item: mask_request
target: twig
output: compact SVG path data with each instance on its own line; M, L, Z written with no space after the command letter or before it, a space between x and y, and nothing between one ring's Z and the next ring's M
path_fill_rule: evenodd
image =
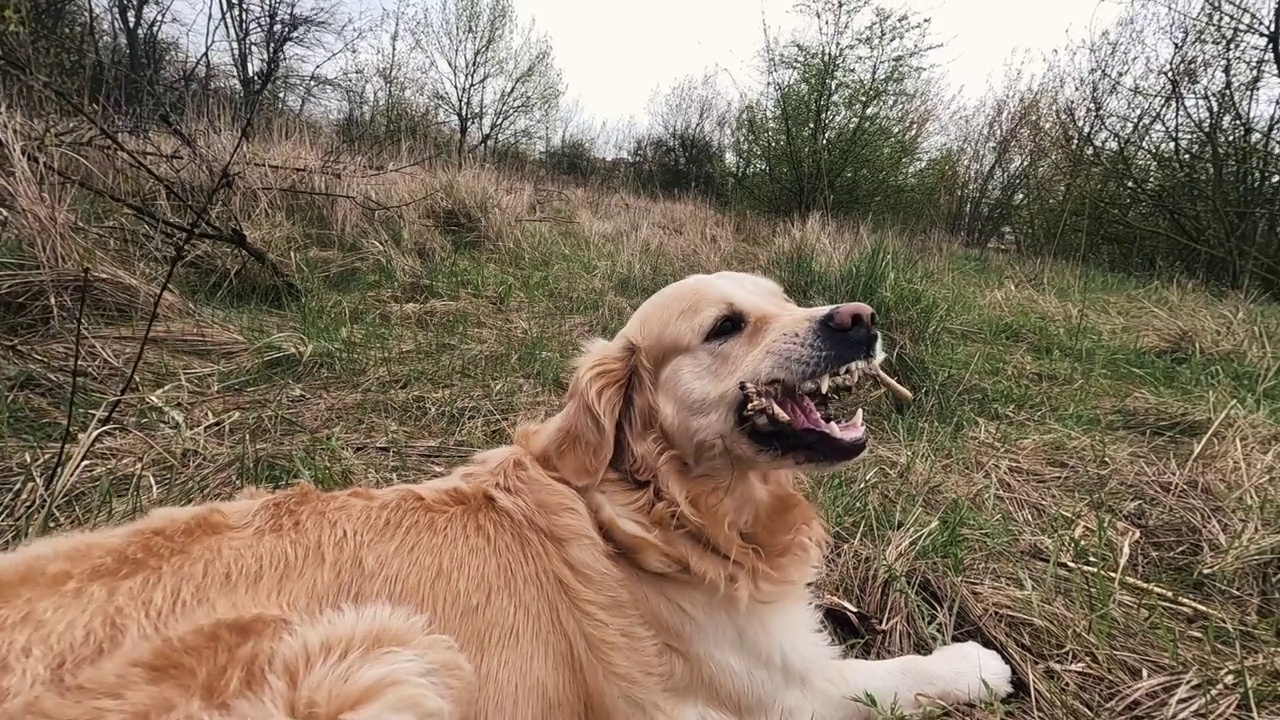
M909 402L913 400L913 393L909 390L900 384L876 364L871 371L879 382L892 394L899 400L905 402Z
M114 413L126 395L135 376L154 326L159 316L160 307L164 294L168 291L177 268L185 257L189 245L196 237L195 228L197 224L208 224L206 215L216 199L218 194L230 185L225 181L231 176L231 168L247 138L251 127L253 114L251 113L242 126L236 143L229 154L219 173L218 180L208 192L194 223L179 243L175 244L173 257L167 269L166 274L158 290L142 337L129 373L103 419L103 425L109 424ZM240 239L248 243L242 232L238 232ZM231 231L234 235L239 230L233 227Z
M80 299L77 310L70 383L70 389L63 431L57 454L50 471L48 483L52 488L62 462L72 429L77 388L78 371L81 354L81 343L83 320L87 298L90 273L90 268L86 266L83 270Z
M1236 626L1238 623L1219 612L1193 600L1179 595L1161 586L1109 571L1059 558L1054 560L1039 558L1044 562L1058 565L1074 570L1106 578L1118 584L1122 584L1157 596L1185 610L1193 611L1217 620L1229 626Z
M183 237L174 245L174 253L163 280L158 289L141 340L127 376L105 412L95 416L90 433L77 450L76 461L67 471L66 476L68 481L76 472L100 436L110 425L110 421L129 391L146 350L154 326L159 317L161 304L164 296L168 291L177 268L185 257L188 247L197 237L196 228L201 225L211 226L206 217L218 195L229 187L227 180L232 176L231 169L250 132L256 107L256 98L253 110L242 125L236 142L218 174L218 180L208 191L200 208L195 214L194 222L188 225ZM65 483L59 482L42 515L42 527L59 499ZM238 233L243 240L247 241L242 232L233 226L231 233ZM119 139L109 138L117 143ZM101 427L93 428L100 422Z
M429 457L450 458L466 457L481 451L476 448L429 443L410 443L406 444L388 443L356 443L347 445L349 449L356 451L365 450L373 450L391 453L400 452L406 452Z
M391 205L387 205L367 196L362 197L345 193L308 189L273 186L253 185L247 189L259 192L276 192L289 194L343 200L349 201L361 209L370 212L375 212L393 211L411 206L441 195L440 191L431 191L425 194L404 202Z
M142 208L102 189L64 174L51 163L41 162L61 177L126 207L141 218L194 237L227 243L237 247L267 267L279 278L286 278L287 274L266 251L251 244L243 231L236 227L225 230L214 225L208 220L208 210L220 190L230 186L232 178L231 167L248 137L262 96L257 94L253 99L248 116L242 125L235 145L218 175L218 181L206 198L201 211L196 213L195 224L185 228L178 224L158 217ZM19 73L29 75L40 89L49 93L83 119L108 143L115 148L131 163L167 192L175 197L185 206L191 207L192 203L145 162L114 133L70 95L58 88L56 84L22 64L0 56L0 66L7 66ZM217 233L204 233L197 230L202 225ZM188 238L181 241L185 244L191 242Z
M280 164L266 161L245 161L242 166L285 172L290 172L305 176L319 175L337 179L349 179L364 180L376 178L385 175L402 173L406 170L421 165L422 161L408 163L385 169L375 169L364 163L348 161L331 163L336 167L310 167ZM139 156L167 160L171 162L191 162L195 160L180 153L131 148L130 152ZM107 151L115 148L88 143L88 146L99 151ZM185 134L176 132L180 139L185 138Z
M1229 412L1234 408L1237 403L1236 399L1232 399L1197 443L1187 460L1182 470L1182 476L1187 473L1203 451L1211 437L1212 437L1226 417Z
M152 331L160 313L160 308L164 295L168 290L177 268L185 257L187 242L185 241L175 246L173 258L168 267L164 278L157 292L138 348L128 374L120 389L112 400L102 421L104 425L109 424L114 414L126 396L135 377Z
M571 219L552 216L538 216L540 217L517 218L517 222L544 223L575 224L580 224L580 221Z
M160 217L143 206L107 189L72 176L44 158L24 150L20 150L25 158L53 172L65 181L91 193L98 195L127 210L137 218L158 228L190 236L194 238L227 244L237 248L270 270L277 279L288 280L289 275L268 251L253 244L241 229L235 227L225 230L211 224L202 215L198 218L199 224L212 228L218 232L201 231L196 225L186 225L167 218ZM222 189L221 181L216 189Z

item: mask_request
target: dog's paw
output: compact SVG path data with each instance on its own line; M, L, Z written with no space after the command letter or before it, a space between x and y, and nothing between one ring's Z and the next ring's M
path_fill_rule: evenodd
M950 702L974 702L989 698L1002 699L1012 692L1012 669L998 653L975 642L962 642L941 647L928 656L938 680L940 699Z

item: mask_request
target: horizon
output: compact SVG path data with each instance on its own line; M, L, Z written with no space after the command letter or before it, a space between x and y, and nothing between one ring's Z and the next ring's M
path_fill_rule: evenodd
M785 39L804 26L792 9L797 0L652 0L644 6L634 3L591 4L558 0L511 0L518 22L547 37L564 86L560 112L574 116L574 125L593 128L597 135L621 135L645 125L651 100L683 78L714 72L723 88L749 92L758 88L757 62L766 23L772 36ZM1016 62L1032 73L1043 69L1046 55L1113 23L1126 0L1065 0L1039 9L1017 0L872 0L872 4L911 11L931 20L930 37L940 46L930 54L947 95L975 101L1001 80L1002 71ZM193 47L201 49L206 41L201 0L180 0L175 6L182 30ZM397 0L337 0L360 24L396 7ZM350 57L359 57L373 49L365 44ZM330 63L345 62L341 53L328 57Z

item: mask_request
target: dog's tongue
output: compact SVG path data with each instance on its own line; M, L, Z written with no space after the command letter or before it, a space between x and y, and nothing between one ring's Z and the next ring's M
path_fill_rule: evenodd
M794 429L808 429L821 431L847 441L858 440L863 434L864 430L860 411L852 421L841 424L824 421L815 405L808 397L802 394L793 395L785 394L777 399L777 404L791 419Z
M801 394L794 395L784 394L776 400L780 408L790 416L794 429L811 429L828 431L828 423L823 421L815 405L808 397Z

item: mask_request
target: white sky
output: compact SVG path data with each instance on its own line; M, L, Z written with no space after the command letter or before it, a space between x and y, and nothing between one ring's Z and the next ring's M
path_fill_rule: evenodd
M762 18L767 16L770 28L789 28L795 21L789 11L793 0L513 0L521 19L533 18L538 29L548 34L571 99L576 96L583 110L601 120L642 119L651 94L680 77L714 67L722 68L740 83L747 83L762 39ZM1107 23L1115 14L1115 5L1099 5L1098 0L898 0L899 4L932 17L934 37L948 43L938 56L954 86L965 88L966 94L980 94L1017 50L1030 50L1035 57L1065 43L1069 35L1079 37L1094 23Z

